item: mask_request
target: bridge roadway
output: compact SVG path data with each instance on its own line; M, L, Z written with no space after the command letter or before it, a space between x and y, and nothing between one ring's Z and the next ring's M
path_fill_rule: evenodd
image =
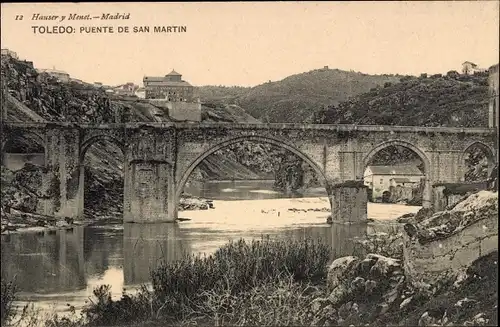
M177 216L178 201L188 177L200 162L209 155L232 144L246 140L276 145L295 153L313 168L328 191L332 206L333 220L363 220L366 216L366 190L361 186L364 170L372 158L381 150L391 146L403 146L413 151L423 160L425 173L424 185L423 206L430 207L432 200L432 185L441 182L457 182L462 181L465 173L465 152L473 146L480 146L487 155L490 170L497 161L497 151L495 147L496 128L462 128L405 126L300 124L226 123L166 123L134 122L118 124L85 124L66 122L3 122L2 124L2 154L6 144L13 138L25 135L44 147L46 172L43 179L43 188L48 192L50 188L58 188L51 199L44 200L39 209L41 213L73 217L80 217L83 213L83 159L88 148L97 141L108 140L117 145L124 154L124 221L136 222L174 221Z

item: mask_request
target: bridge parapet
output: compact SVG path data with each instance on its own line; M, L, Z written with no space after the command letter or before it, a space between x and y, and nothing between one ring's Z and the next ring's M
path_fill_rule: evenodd
M496 162L496 149L494 149L496 130L491 128L464 128L397 126L341 125L233 123L156 123L80 124L65 122L10 122L2 121L2 150L7 138L24 133L32 133L45 148L46 164L56 177L59 185L58 202L61 206L53 211L72 216L83 214L83 159L88 148L96 142L104 140L113 141L124 153L125 194L124 209L126 221L144 221L156 217L163 220L173 220L176 216L178 199L191 172L208 156L235 143L246 141L270 144L291 151L312 167L323 182L328 180L337 183L362 180L366 166L379 151L391 146L400 146L414 151L421 159L425 167L424 207L431 204L431 185L437 181L458 182L463 177L465 166L463 153L472 145L479 144L487 151L491 163ZM337 198L346 197L339 192Z

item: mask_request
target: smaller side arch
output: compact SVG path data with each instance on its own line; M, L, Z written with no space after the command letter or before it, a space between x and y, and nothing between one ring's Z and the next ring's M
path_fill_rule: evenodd
M467 144L461 154L461 159L464 159L467 152L473 147L477 146L481 148L485 153L489 161L491 160L492 163L496 162L495 161L495 153L493 149L489 146L483 142L479 141L472 141Z
M108 135L95 135L83 141L80 148L79 161L81 164L83 161L86 153L91 146L97 142L102 141L109 141L112 143L116 144L120 149L123 155L125 155L125 143L112 136Z
M373 157L380 151L391 146L399 146L404 147L411 150L417 154L424 163L424 173L428 179L430 176L430 161L425 153L417 147L411 143L406 141L400 140L392 140L386 141L381 143L377 145L369 151L363 160L363 169L365 169Z
M15 133L19 131L11 130L13 131L6 131L2 132L6 135L2 138L1 151L3 153L4 153L6 145L17 137L29 138L29 136L31 136L37 144L45 149L47 149L47 143L45 138L37 133L36 132L23 130L18 133Z
M495 152L492 147L489 146L483 142L479 141L472 141L467 144L464 149L460 155L460 161L463 165L465 162L465 157L468 152L471 148L476 147L476 146L483 150L487 158L488 164L488 176L489 176L494 167L497 162L497 158L495 154Z
M363 160L363 175L364 171L373 157L380 151L391 146L399 146L404 147L411 150L417 154L424 163L424 188L422 196L422 207L427 208L432 207L432 196L431 183L432 173L431 168L430 161L428 157L425 152L420 149L416 146L409 142L401 140L389 140L381 143L377 145L369 151Z
M233 138L229 140L226 140L214 145L199 155L195 160L191 162L187 168L182 174L182 176L176 186L175 201L178 202L183 189L189 177L196 167L206 158L217 151L236 143L244 141L251 141L270 144L283 148L295 154L311 166L317 174L322 185L326 187L326 177L324 173L315 162L300 150L291 145L284 142L284 141L269 137L257 136L254 135L250 136L247 135Z
M14 129L12 130L8 129L3 131L2 136L0 152L0 160L2 164L5 164L6 147L14 140L19 137L29 139L31 138L35 144L43 149L42 153L44 154L43 165L45 166L47 162L48 153L47 142L48 144L46 137L43 135L41 135L36 132L23 129Z

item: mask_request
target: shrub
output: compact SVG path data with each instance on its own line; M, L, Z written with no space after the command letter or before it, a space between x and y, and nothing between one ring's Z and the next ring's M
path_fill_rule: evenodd
M292 276L284 276L276 280L261 286L256 287L242 294L236 295L226 292L219 292L209 291L205 293L207 299L205 303L208 314L192 319L201 325L220 326L288 326L292 325L301 326L309 325L314 318L309 304L320 295L326 295L321 288L302 283L295 283ZM192 324L193 320L188 322Z
M203 305L207 300L207 291L219 294L225 293L235 296L251 289L279 279L284 276L289 275L296 281L305 281L318 282L326 277L326 265L329 259L329 248L320 242L311 239L295 240L271 240L267 237L257 241L253 240L250 244L242 240L235 242L230 242L208 257L191 256L167 265L162 265L152 272L152 283L156 300L161 304L162 312L167 312L172 314L177 318L185 319L186 315L195 311L199 314L207 315L210 310Z
M14 281L10 281L8 282L2 279L1 282L1 325L3 326L10 321L13 317L15 313L15 309L13 307L13 302L15 301L15 297L16 287Z

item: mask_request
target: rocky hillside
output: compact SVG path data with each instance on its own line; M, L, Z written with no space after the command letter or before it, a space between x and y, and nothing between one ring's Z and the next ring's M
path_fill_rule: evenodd
M250 88L205 86L199 88L199 95L202 100L220 102L239 105L254 117L265 122L302 122L312 114L325 106L334 105L347 100L352 97L368 91L372 88L382 85L387 82L397 83L401 76L385 75L370 75L357 72L351 72L334 69L320 69L290 76L280 81L266 83Z
M404 77L395 83L387 83L339 104L330 106L319 111L312 117L312 122L329 124L346 123L365 124L425 126L476 127L487 125L488 117L488 74L461 75L453 70L445 75L440 74L429 76L423 74L419 77Z

